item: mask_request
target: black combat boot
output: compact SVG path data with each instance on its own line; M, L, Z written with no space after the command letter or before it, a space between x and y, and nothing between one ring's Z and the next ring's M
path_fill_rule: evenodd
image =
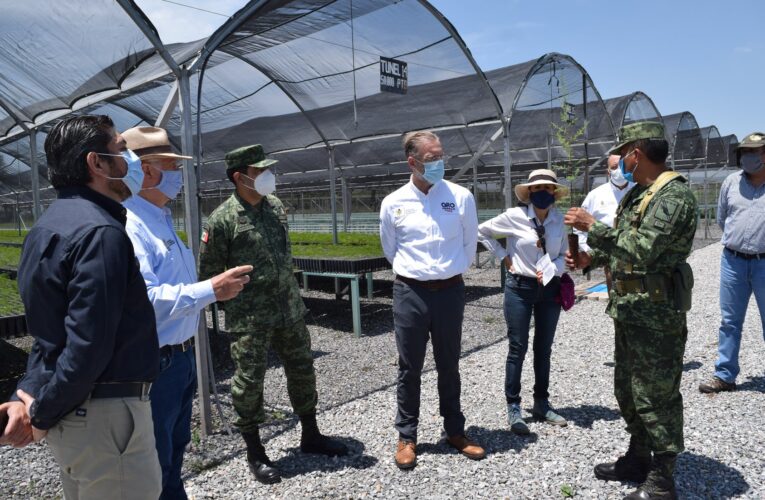
M677 454L672 453L667 453L663 454L655 454L651 464L650 470L646 479L636 490L625 497L625 500L674 500L678 498L673 477L675 463Z
M343 456L347 455L348 451L347 447L343 444L326 436L322 435L318 429L315 412L307 415L300 416L302 430L300 447L302 452L307 453L321 454L328 456Z
M602 463L595 466L594 470L595 476L599 479L609 481L630 481L641 483L645 481L651 465L651 456L650 449L641 444L638 444L635 437L631 437L629 447L625 455L618 458L616 462Z
M264 484L274 484L281 481L280 473L266 455L264 446L262 445L258 428L252 433L241 433L247 446L247 459L250 470L257 480Z

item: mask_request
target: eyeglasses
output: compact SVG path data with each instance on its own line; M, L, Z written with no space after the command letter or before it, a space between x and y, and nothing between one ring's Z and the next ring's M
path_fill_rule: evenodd
M538 240L536 246L541 249L545 248L546 246L545 233L545 227L542 225L537 225L539 224L535 225L535 230L537 234L538 238Z
M420 159L414 156L413 156L418 162L423 163L428 163L443 160L445 156L441 155L437 155L439 156L433 156L429 158L425 159Z

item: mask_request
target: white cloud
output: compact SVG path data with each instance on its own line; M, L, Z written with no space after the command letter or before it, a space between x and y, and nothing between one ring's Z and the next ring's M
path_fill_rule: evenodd
M753 52L753 48L749 46L739 46L734 48L734 52L737 53L744 54L748 54Z

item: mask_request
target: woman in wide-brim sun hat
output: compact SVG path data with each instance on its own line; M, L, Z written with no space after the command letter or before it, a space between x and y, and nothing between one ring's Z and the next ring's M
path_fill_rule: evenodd
M567 248L567 238L562 216L555 207L555 202L568 193L568 188L558 182L557 176L552 170L541 169L530 172L527 182L515 186L516 196L524 205L513 208L479 225L479 241L501 259L508 270L504 293L504 308L509 344L505 374L505 392L510 428L517 434L529 434L529 429L521 415L520 402L522 364L529 345L530 320L533 314L535 321L533 345L534 359L534 404L532 414L538 419L554 425L565 426L567 421L554 411L549 402L549 380L551 351L561 307L556 298L560 289L560 276L565 272L564 255ZM549 256L548 268L554 269L554 277L544 285L542 272L545 254ZM505 237L507 242L504 249L495 239Z

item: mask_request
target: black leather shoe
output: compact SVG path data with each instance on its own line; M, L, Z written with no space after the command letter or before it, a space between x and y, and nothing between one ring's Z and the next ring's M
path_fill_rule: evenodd
M269 464L255 460L252 461L248 460L249 469L252 473L258 482L265 484L273 484L278 483L282 480L278 469Z
M302 430L300 447L302 452L307 453L311 453L324 455L332 457L337 456L344 456L348 454L348 450L346 446L340 442L324 435L319 431L315 413L300 416Z
M623 498L626 500L674 500L678 499L675 487L674 481L667 483L658 484L652 481L650 483L648 480L636 490Z
M348 449L343 443L323 435L319 434L318 436L313 436L309 439L302 438L300 448L303 453L309 453L325 455L330 457L339 456L346 456L348 453Z
M260 483L267 484L274 484L281 481L281 477L279 471L274 466L265 453L265 449L261 442L258 429L254 432L241 434L247 446L247 459L249 468L251 472Z
M650 465L650 456L642 459L625 456L620 458L615 462L603 463L599 464L594 467L594 474L598 479L608 481L630 481L640 483L645 482Z

